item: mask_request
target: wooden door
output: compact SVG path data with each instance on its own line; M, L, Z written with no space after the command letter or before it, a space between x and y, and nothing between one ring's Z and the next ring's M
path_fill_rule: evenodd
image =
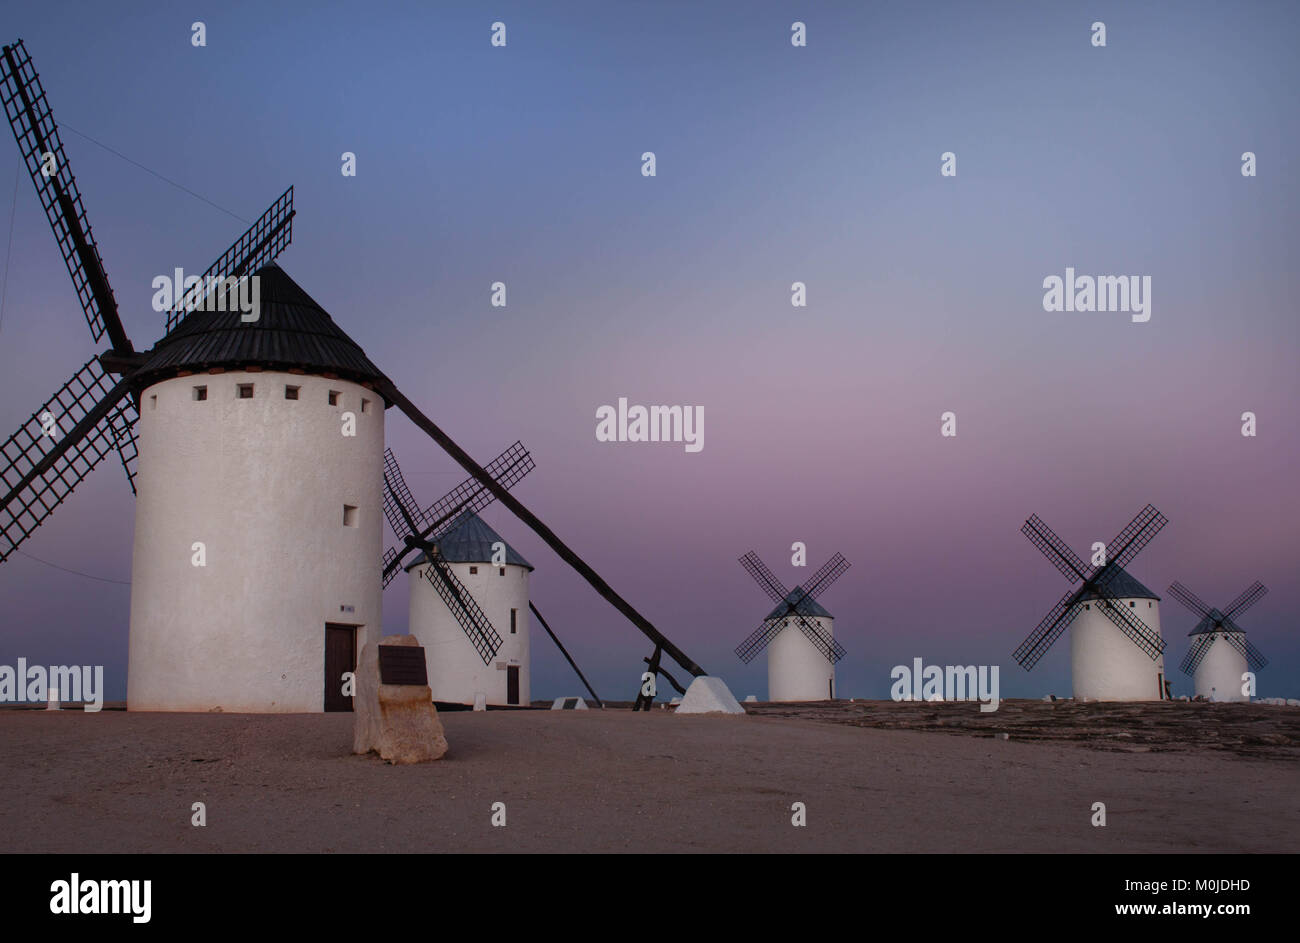
M343 681L342 674L356 670L356 626L325 624L324 711L353 711L352 698L342 693Z
M507 666L507 703L513 705L519 704L520 695L519 688L519 666Z

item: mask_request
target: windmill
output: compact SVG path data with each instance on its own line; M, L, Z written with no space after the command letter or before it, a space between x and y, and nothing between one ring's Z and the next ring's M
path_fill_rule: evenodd
M1168 521L1149 503L1103 550L1104 557L1098 565L1089 566L1035 514L1026 521L1021 531L1071 583L1081 580L1081 585L1061 598L1013 654L1017 662L1027 670L1031 670L1071 623L1073 694L1077 700L1151 700L1165 698L1163 653L1165 645L1160 632L1158 597L1123 569Z
M466 479L424 511L418 508L391 449L385 451L385 514L395 534L402 539L403 549L388 548L383 557L383 579L385 587L401 568L413 575L409 627L425 649L429 682L435 701L445 704L474 704L481 693L487 705L520 705L529 703L529 635L525 608L533 612L585 685L587 681L528 597L529 573L534 568L498 536L477 514L495 499L475 478ZM531 456L518 441L484 468L504 488L511 488L536 467ZM488 612L495 612L503 630L497 631ZM421 552L408 563L405 558L413 549ZM601 702L588 685L588 690L597 704Z
M1174 581L1167 592L1201 619L1188 635L1194 640L1180 667L1181 672L1193 677L1195 694L1212 700L1225 701L1249 701L1249 695L1242 693L1246 686L1245 672L1258 672L1268 661L1246 638L1244 630L1235 619L1260 600L1269 590L1257 580L1221 611L1208 605L1178 581Z
M752 550L739 559L742 566L776 605L756 630L735 649L736 653L746 665L770 645L768 657L769 701L801 701L834 699L834 666L847 653L833 637L833 616L815 600L851 566L838 552L803 585L789 591Z
M338 703L338 675L354 664L359 645L381 631L381 582L374 561L381 559L384 411L395 405L661 649L695 677L706 674L409 400L308 294L273 262L292 238L293 188L289 188L184 294L167 317L166 333L151 349L139 354L128 339L41 83L21 40L0 53L0 99L70 274L94 341L108 335L110 349L89 361L0 448L0 562L8 558L111 451L117 451L137 497L131 607L128 701L133 709L184 710L309 711ZM247 323L226 297L247 276L261 279L260 316Z

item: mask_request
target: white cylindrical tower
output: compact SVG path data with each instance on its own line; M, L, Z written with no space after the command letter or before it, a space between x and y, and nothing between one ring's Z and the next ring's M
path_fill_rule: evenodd
M1241 676L1249 670L1246 657L1228 639L1229 633L1221 631L1212 631L1212 639L1193 676L1195 694L1216 701L1249 701L1248 697L1242 694L1243 681ZM1242 644L1245 640L1244 633L1231 633Z
M1159 597L1122 569L1107 585L1116 598L1114 602L1100 599L1094 592L1083 596L1082 609L1070 625L1072 658L1073 696L1077 699L1112 701L1130 701L1159 700L1164 698L1165 671L1163 653L1154 659L1119 629L1100 607L1106 605L1118 605L1143 622L1156 636L1160 636Z
M468 514L437 542L438 554L472 596L501 639L501 646L487 663L449 607L424 575L430 564L422 553L407 568L410 579L409 631L425 649L429 683L435 701L453 704L473 704L480 693L489 706L526 706L530 703L529 575L533 567L476 514ZM493 559L505 561L493 566Z
M768 615L768 620L778 619L783 627L768 645L769 701L810 701L834 698L834 664L804 632L797 620L785 617L789 607L783 602ZM833 638L833 616L814 600L805 597L798 602L797 610L809 624L816 626L828 642Z
M193 313L146 357L150 378L140 394L139 453L129 652L128 707L133 710L266 712L310 712L351 707L334 676L353 668L362 644L381 633L382 482L385 402L365 384L382 376L319 306L275 265L259 271L261 307L259 320L244 324L238 314Z

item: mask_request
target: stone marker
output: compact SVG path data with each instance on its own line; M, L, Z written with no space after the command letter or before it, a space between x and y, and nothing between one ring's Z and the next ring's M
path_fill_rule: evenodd
M46 710L51 711L56 711L61 709L61 704L57 687L50 687L48 690L48 697Z
M688 687L686 694L676 709L676 714L722 713L745 715L745 710L736 700L720 677L708 676L701 676L695 678Z
M363 647L356 673L356 693L354 699L354 754L365 754L373 751L391 764L409 764L441 759L449 748L428 685L382 683L378 647L419 647L418 640L412 635L384 637Z
M485 692L475 692L473 708L474 711L486 711L487 709Z

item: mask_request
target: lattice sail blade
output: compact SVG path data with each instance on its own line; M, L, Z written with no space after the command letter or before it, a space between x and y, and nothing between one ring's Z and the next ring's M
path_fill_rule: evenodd
M838 579L851 565L838 551L831 559L814 573L812 577L803 584L807 595L812 598L818 597Z
M226 251L182 297L167 317L166 330L168 334L213 290L212 286L230 278L237 279L253 273L272 262L292 241L292 223L295 213L293 206L293 189L291 185Z
M497 499L479 480L472 477L462 482L423 512L428 524L436 528L429 537L433 540L454 528L463 515L480 511ZM506 490L510 490L536 467L530 453L517 441L485 467L485 471Z
M1249 641L1243 634L1229 633L1224 636L1225 640L1246 658L1249 668L1253 671L1257 671L1268 664L1267 659Z
M1061 635L1082 609L1082 603L1077 599L1078 591L1072 590L1058 601L1030 634L1014 652L1014 659L1027 670L1031 670Z
M1260 582L1256 581L1228 605L1224 611L1225 616L1232 618L1243 613L1261 599L1269 590Z
M1073 582L1083 580L1089 572L1089 567L1057 534L1034 513L1022 526L1021 531L1067 579Z
M1109 590L1098 583L1094 588L1103 598L1094 600L1104 615L1154 661L1159 657L1166 647L1164 640L1119 599L1110 594Z
M735 653L746 664L750 663L771 641L784 627L783 620L766 620L735 649Z
M394 579L401 568L400 566L401 554L394 548L390 547L385 550L382 559L381 567L382 579L382 585L385 589L389 583Z
M739 558L739 562L746 571L773 601L779 603L785 600L788 592L781 582L752 550Z
M1113 568L1126 566L1167 523L1167 519L1149 503L1139 513L1106 547L1107 560Z
M471 594L446 563L433 555L424 571L424 576L434 588L458 622L485 665L489 664L501 646L502 640Z
M1214 641L1214 634L1205 634L1196 636L1188 652L1180 665L1180 669L1184 674L1193 675L1208 652Z
M803 633L821 653L825 657L834 665L848 653L836 640L829 636L821 625L801 615L793 615L797 625Z
M0 97L17 143L72 280L92 337L97 343L107 331L115 349L131 350L122 327L114 295L108 282L94 236L43 87L22 41L4 47L0 59Z
M126 435L134 442L134 427L138 417L127 382L113 383L96 359L90 360L0 447L0 493L0 562L6 559L71 493L107 453L119 447Z
M1204 618L1210 615L1211 607L1199 598L1180 582L1176 580L1168 588L1169 594L1194 613Z
M419 509L405 481L392 449L386 449L384 455L384 480L386 485L382 493L382 504L383 512L394 534L401 539L411 534L411 529L407 522L406 515L415 523L419 530L423 530L429 523L424 512Z

